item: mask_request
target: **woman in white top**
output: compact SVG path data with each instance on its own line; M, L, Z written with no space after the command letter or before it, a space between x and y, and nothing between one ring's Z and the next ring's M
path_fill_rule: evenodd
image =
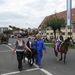
M21 72L22 70L22 62L24 51L25 46L31 53L30 47L29 49L28 47L25 43L23 39L22 41L22 37L19 33L18 35L18 38L16 42L14 47L13 54L13 56L15 51L16 51L18 63L18 68Z

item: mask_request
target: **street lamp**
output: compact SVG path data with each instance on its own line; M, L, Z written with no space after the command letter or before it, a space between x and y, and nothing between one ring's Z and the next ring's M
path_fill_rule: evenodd
M27 28L28 34L29 37L29 32L31 31L30 27L32 27L27 23L25 24L29 27Z

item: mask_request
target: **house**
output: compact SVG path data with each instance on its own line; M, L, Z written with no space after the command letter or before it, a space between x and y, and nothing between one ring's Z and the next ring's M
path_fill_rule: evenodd
M66 26L66 28L61 28L62 33L64 37L65 38L69 37L73 37L75 40L75 24L73 22L75 22L75 8L72 9L72 24L70 26ZM44 23L51 15L47 16L46 16L39 26L38 29L39 27L39 33L42 34L46 34L49 40L50 38L50 37L54 36L53 31L50 27L49 29L49 27L44 30L41 30L41 27L45 25ZM64 18L66 22L66 11L61 11L63 12L56 13L56 17L57 16L61 18ZM55 34L58 35L58 34L59 33ZM52 15L53 15L53 14L52 13Z

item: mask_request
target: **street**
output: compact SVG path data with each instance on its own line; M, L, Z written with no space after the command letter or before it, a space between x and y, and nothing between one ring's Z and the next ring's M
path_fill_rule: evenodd
M39 69L35 63L31 68L28 64L26 60L25 64L24 62L22 62L23 64L23 71L19 72L21 71L19 71L17 66L18 66L16 55L16 52L13 56L12 53L12 51L15 43L16 41L16 39L11 39L13 38L9 39L9 41L8 45L4 44L0 44L0 75L75 75L75 57L74 59L75 55L75 50L69 50L67 54L66 60L66 64L64 64L63 60L60 62L56 61L54 53L53 48L51 48L47 47L47 53L43 53L42 63L42 67L44 67L40 69L40 67ZM23 38L26 43L27 39L26 37L25 39ZM59 53L59 57L60 59L60 55Z

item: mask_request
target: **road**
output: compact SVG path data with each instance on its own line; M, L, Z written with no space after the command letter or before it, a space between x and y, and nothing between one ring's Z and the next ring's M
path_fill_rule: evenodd
M12 52L16 39L9 39L9 41L8 45L4 44L0 44L0 75L75 75L75 50L70 50L68 51L66 60L66 64L64 64L62 60L61 62L56 61L54 53L53 48L51 48L47 47L47 53L43 53L42 64L43 68L41 69L38 68L36 64L34 64L31 68L26 61L25 64L23 61L23 71L20 72L17 67L18 63L17 65L16 52L14 56L12 56ZM28 39L24 39L25 43L27 40ZM60 55L59 53L59 57L60 59Z

